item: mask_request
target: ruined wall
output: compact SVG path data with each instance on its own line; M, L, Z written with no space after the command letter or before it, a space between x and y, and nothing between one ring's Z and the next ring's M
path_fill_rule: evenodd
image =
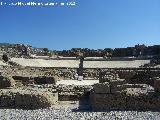
M14 87L15 86L15 82L13 78L9 76L0 76L0 89L11 87Z
M108 76L112 73L107 71L105 72L100 73L101 75L100 79L104 79L100 81L102 82L101 83L95 84L93 87L93 89L90 95L90 99L91 105L93 110L99 111L116 109L121 110L127 110L125 109L132 110L141 110L160 109L160 81L159 77L154 77L153 80L153 87L149 85L145 84L131 84L127 83L128 81L124 79L110 79L117 74L116 73L115 71L114 74L111 78L105 76Z
M28 109L34 109L45 108L49 107L54 104L55 104L56 101L55 101L53 96L49 93L39 92L41 91L28 90L24 89L26 90L8 89L1 89L0 92L0 107L3 108L11 108Z
M154 77L159 77L160 75L160 70L158 69L156 70L155 68L154 70L150 69L144 69L140 70L116 70L116 73L118 73L119 77L127 80L128 83L136 84L140 83L138 84L148 84L152 86L154 85Z
M107 69L96 69L92 68L92 69L85 68L83 72L84 79L91 80L99 79L100 72L106 71L110 72L110 75L108 77L112 76L111 78L115 79L118 77L121 79L125 79L130 83L144 83L148 84L153 85L153 81L152 78L155 77L159 77L160 75L160 69L158 68L125 68ZM75 74L77 73L77 69L73 68L40 68L22 67L16 67L10 66L12 67L6 67L3 71L6 75L17 76L35 77L41 76L45 76L52 77L52 76L57 80L68 80L75 79ZM114 77L114 72L116 72L116 74Z
M108 71L103 71L99 73L99 81L100 83L109 82L111 80L115 80L119 79L119 75L115 72L117 71L111 70L106 70Z
M119 85L112 87L111 87L109 83L102 83L99 85L95 85L93 90L91 93L90 98L93 111L94 110L102 111L105 110L115 110L113 109L120 110L126 110L124 109L131 110L144 110L155 109L159 109L160 105L159 103L160 101L160 96L155 93L153 87L150 86L145 84L136 84L138 85L130 84L126 85L128 84Z
M92 86L75 85L63 85L61 84L57 86L58 98L59 101L70 101L75 100L88 99L90 92L92 88Z
M16 82L20 82L24 85L35 84L41 84L39 85L44 84L56 84L56 82L55 78L50 76L46 76L32 77L18 76L12 76L13 78Z
M33 80L34 78L34 83L37 84L56 84L56 82L54 78L55 77L40 76L42 77L38 76L40 77L34 77Z
M17 83L24 84L22 85L34 84L34 78L32 77L18 76L12 76L12 77L16 82Z

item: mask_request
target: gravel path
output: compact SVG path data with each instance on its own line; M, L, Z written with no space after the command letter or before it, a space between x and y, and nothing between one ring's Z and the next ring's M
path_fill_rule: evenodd
M132 111L118 111L100 112L93 112L75 111L75 110L77 107L78 106L73 104L72 106L67 107L67 105L54 107L54 108L43 109L35 110L27 110L9 109L0 109L0 120L134 120L159 120L160 118L160 112L154 112L148 111L144 112Z

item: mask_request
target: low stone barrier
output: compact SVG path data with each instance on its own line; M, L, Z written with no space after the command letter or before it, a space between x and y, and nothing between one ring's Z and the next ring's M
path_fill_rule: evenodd
M35 77L31 77L27 76L29 77L25 76L13 76L13 78L14 80L22 82L23 85L34 84L41 84L39 85L44 84L55 84L56 82L55 78L51 76L43 76Z
M94 88L95 93L103 93L103 94L107 93L111 93L110 84L107 82L103 83L100 83L94 84L93 88Z
M14 87L15 86L15 82L13 78L8 76L0 76L0 89L11 87Z
M61 84L57 86L58 98L59 101L64 101L77 100L84 99L88 99L89 95L90 92L93 87L88 85L89 86L77 85L65 85Z
M126 99L125 95L121 94L106 94L94 93L92 90L90 101L91 101L91 105L93 110L101 110L99 111L108 110L117 109L121 109L121 110L126 108Z
M40 76L38 77L34 77L34 83L37 84L55 84L56 83L56 79L55 81L54 77L44 76Z
M3 108L10 108L27 109L34 109L45 108L49 107L54 104L55 104L54 98L51 94L47 92L48 93L32 90L28 90L24 89L26 90L9 89L1 89L0 92L0 107Z
M21 82L23 85L34 84L34 78L33 77L19 76L12 76L15 81L17 82Z
M126 80L114 77L112 76L116 76L116 72L114 72L114 75L107 71L108 72L104 72L100 73L100 77L101 83L98 83L93 86L93 89L90 95L90 99L91 105L93 110L99 111L108 110L115 110L113 109L120 110L130 109L133 110L143 110L156 109L160 109L160 89L159 84L160 86L160 82L159 78L154 78L154 84L155 90L154 89L151 85L143 84L128 84Z
M160 109L160 95L155 93L154 89L152 86L144 84L132 84L116 85L120 87L113 91L111 87L111 92L109 93L108 89L105 88L108 87L109 89L109 84L107 83L100 83L100 85L94 85L94 87L90 95L90 99L91 105L93 110L99 111L116 109L117 110L131 109L132 110L143 110L156 109ZM96 87L98 86L99 88Z

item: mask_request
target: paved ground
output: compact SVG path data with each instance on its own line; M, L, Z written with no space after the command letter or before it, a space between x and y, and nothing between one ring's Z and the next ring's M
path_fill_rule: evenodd
M56 84L60 84L73 85L92 85L96 83L99 83L99 80L84 80L80 81L76 80L60 80L59 82L58 80Z

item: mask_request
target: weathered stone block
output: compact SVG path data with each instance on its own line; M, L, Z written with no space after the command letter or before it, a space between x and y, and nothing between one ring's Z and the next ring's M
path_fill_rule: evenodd
M40 76L42 77L34 77L34 83L37 84L55 84L56 83L56 79L55 81L54 77Z
M95 93L110 93L110 86L108 82L104 82L106 83L100 83L94 84L94 87L93 85Z
M15 86L15 82L13 78L8 76L0 76L0 89L1 89L9 87L14 87Z
M9 89L1 89L0 92L0 107L5 108L13 108L30 109L34 109L45 108L49 107L54 104L56 103L56 101L55 96L54 96L50 93L49 92L47 93L39 91L31 90L25 90Z
M92 102L91 101L92 109L95 110L101 110L116 109L125 109L126 105L126 97L122 94L100 94L92 93L91 96L91 98L90 98Z
M102 71L104 72L100 72L99 75L99 81L100 83L109 82L110 80L114 80L119 79L119 75L114 71Z
M118 79L116 80L112 80L110 81L110 85L111 93L115 93L115 92L124 90L125 88L126 87L122 85L126 83L127 82L123 79Z
M150 86L146 88L126 88L125 91L126 95L129 96L138 96L136 97L141 96L150 95L154 95L154 88Z
M138 110L142 110L157 109L158 107L158 105L157 107L155 101L156 103L157 99L156 102L152 96L145 95L142 95L140 96L127 96L126 99L127 102L126 107L127 109Z
M110 80L110 85L113 86L121 85L126 84L126 80L124 79L118 79L114 80Z
M135 91L135 94L139 92L139 90L141 94L141 92L145 92L149 94L150 93L154 93L154 88L152 86L144 84L125 84L121 85L112 85L111 88L111 93L116 93L118 91L123 91L123 92L128 90L128 92L133 92L133 95Z
M154 78L154 88L156 92L160 92L160 78L156 78L158 79Z
M34 84L34 81L32 77L22 76L12 76L15 81L17 82L21 82L23 85Z

